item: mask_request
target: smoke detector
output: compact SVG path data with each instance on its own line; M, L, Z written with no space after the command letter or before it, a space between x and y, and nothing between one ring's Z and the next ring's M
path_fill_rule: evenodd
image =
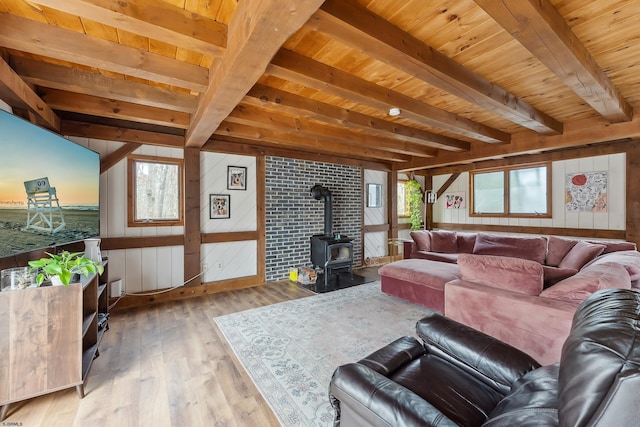
M398 116L400 115L401 111L398 107L391 107L388 112L389 115L393 117Z

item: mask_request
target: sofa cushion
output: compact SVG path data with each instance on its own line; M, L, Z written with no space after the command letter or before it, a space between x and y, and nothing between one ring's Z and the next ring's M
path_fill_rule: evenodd
M564 279L565 279L574 275L578 272L578 270L548 266L549 265L543 265L544 279L544 287L545 289Z
M513 383L511 390L491 412L488 420L481 426L486 427L509 427L516 426L520 427L533 426L553 426L558 425L558 416L557 412L558 398L557 390L558 386L559 364L551 364L527 373Z
M448 253L457 253L457 242L456 233L452 231L444 230L435 230L431 232L431 250L435 252Z
M541 293L543 286L543 269L541 264L534 261L517 258L486 255L464 254L460 254L458 258L458 264L463 280L465 280L495 288L499 288L535 296Z
M557 267L566 255L576 244L579 240L574 240L566 239L554 236L548 236L548 249L545 264L549 266Z
M412 258L416 258L428 260L444 262L451 263L457 263L458 255L460 254L454 253L444 253L428 251L417 251L412 254Z
M585 241L579 240L569 251L558 265L561 268L571 268L579 270L586 264L602 253L605 249L605 245L589 243Z
M473 253L473 251L477 234L475 233L457 233L456 237L457 239L457 251L460 253Z
M625 251L613 252L601 255L602 256L597 257L583 267L584 268L597 264L610 262L619 263L627 270L631 281L635 281L640 279L640 252L633 250L627 250Z
M600 244L604 244L605 248L603 254L611 253L612 252L632 250L637 250L636 244L632 242L622 241L588 241L591 243Z
M621 264L615 263L600 263L584 268L573 276L563 280L550 287L541 292L539 296L553 299L574 302L581 302L595 292L602 289L618 288L631 289L631 283L628 272Z
M484 255L490 255L512 257L531 260L543 264L546 256L547 241L545 237L513 237L483 233L478 233L474 245L473 254Z
M410 231L410 235L416 244L418 250L427 251L431 251L431 235L429 231L423 230L418 231Z

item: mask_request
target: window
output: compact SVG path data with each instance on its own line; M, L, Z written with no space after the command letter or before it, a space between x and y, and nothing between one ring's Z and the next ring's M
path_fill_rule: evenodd
M397 211L399 217L409 217L410 215L409 207L408 186L405 184L409 181L403 180L399 180L397 183Z
M162 158L139 156L130 156L128 160L128 226L165 226L183 225L183 159Z
M525 217L533 216L551 217L551 212L550 202L551 198L551 167L549 163L535 165L517 166L470 173L470 193L472 197L472 216L514 216Z

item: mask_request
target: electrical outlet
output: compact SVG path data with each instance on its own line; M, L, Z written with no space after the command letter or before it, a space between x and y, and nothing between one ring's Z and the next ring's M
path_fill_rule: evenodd
M222 262L218 262L217 267L220 270L224 269L223 268L223 264Z
M202 266L202 271L204 272L208 271L208 265L207 263L203 263Z

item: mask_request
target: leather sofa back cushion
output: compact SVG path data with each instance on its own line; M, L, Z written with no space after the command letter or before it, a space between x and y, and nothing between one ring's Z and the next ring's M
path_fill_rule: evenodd
M487 255L464 254L460 254L458 258L458 264L463 280L473 282L491 287L504 289L512 291L535 296L539 295L543 287L543 268L541 264L535 261L527 260L518 258Z
M595 292L602 289L618 288L631 289L631 283L629 275L625 267L620 264L619 263L602 263L596 264L586 267L575 275L559 282L541 292L539 296L543 297L572 302L581 302Z
M601 254L605 250L605 245L590 243L582 240L577 242L565 256L559 264L558 267L563 268L570 268L579 270L586 264Z
M600 291L581 305L574 316L572 330L563 347L561 358L558 382L558 411L562 426L619 426L638 425L638 366L640 366L640 353L638 345L638 336L640 336L640 293L616 289Z
M457 240L456 233L452 231L442 230L435 230L430 232L431 234L431 250L435 252L448 253L457 253Z
M410 234L411 238L413 239L417 246L418 250L427 251L431 251L431 236L429 231L423 231L411 231Z
M482 233L478 233L474 244L473 254L484 255L490 255L512 257L535 261L541 264L544 264L547 247L547 241L545 237L512 237Z

